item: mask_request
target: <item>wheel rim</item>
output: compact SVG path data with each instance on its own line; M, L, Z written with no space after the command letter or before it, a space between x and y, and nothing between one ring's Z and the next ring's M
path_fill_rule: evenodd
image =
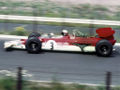
M101 45L101 49L100 47L102 53L106 55L108 52L108 46L104 45L102 47Z
M31 42L30 47L32 50L33 51L37 51L38 45L37 43L32 43Z

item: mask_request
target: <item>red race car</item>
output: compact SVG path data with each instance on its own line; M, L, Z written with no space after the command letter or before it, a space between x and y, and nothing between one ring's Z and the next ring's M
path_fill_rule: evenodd
M61 34L63 35L54 35L53 33L40 35L39 33L35 32L31 33L28 37L28 39L24 39L12 41L8 41L4 43L4 48L7 50L11 50L9 49L16 48L25 49L30 53L38 53L42 51L43 50L60 51L68 51L85 52L96 52L97 55L102 56L110 56L112 52L113 48L113 44L114 45L116 41L113 36L115 32L113 29L108 27L109 28L100 28L96 30L97 35L94 37L89 37L82 34L78 31L73 31L73 33L71 36L65 29Z

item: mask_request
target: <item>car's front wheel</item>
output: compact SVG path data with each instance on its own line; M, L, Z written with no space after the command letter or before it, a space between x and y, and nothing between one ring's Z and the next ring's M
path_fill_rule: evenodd
M35 37L40 37L42 35L40 33L36 32L32 32L28 37L28 38Z
M33 37L29 38L26 42L26 45L25 45L28 52L29 53L37 53L41 52L42 43L39 39L35 37Z
M102 56L106 57L111 55L113 48L112 44L107 40L100 40L96 45L96 53L98 56Z
M14 49L10 47L8 48L6 48L5 51L12 51Z

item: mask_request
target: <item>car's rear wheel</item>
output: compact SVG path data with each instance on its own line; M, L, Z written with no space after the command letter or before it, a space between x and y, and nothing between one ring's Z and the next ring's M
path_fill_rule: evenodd
M26 45L25 45L28 52L29 53L37 53L41 52L42 43L39 39L35 37L33 37L29 38L26 42Z
M42 35L40 33L36 32L32 32L28 37L28 38L35 37L40 37Z
M111 55L113 47L111 43L107 40L100 40L96 45L96 53L98 56L102 56L106 57Z

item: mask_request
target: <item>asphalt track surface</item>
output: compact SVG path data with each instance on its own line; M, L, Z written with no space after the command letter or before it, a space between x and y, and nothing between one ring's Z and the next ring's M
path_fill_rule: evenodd
M4 39L0 39L0 70L8 70L12 71L16 70L16 67L21 66L26 70L28 70L28 73L33 75L30 77L25 79L49 81L53 79L54 78L58 79L59 81L72 82L86 83L97 84L104 84L105 82L106 72L108 71L112 72L112 84L120 85L120 48L118 47L114 47L118 49L117 50L113 52L113 54L109 57L99 57L94 54L96 53L77 53L59 52L43 52L39 54L28 54L26 51L22 50L15 50L8 52L7 52L3 49L3 45L4 41L8 41Z

